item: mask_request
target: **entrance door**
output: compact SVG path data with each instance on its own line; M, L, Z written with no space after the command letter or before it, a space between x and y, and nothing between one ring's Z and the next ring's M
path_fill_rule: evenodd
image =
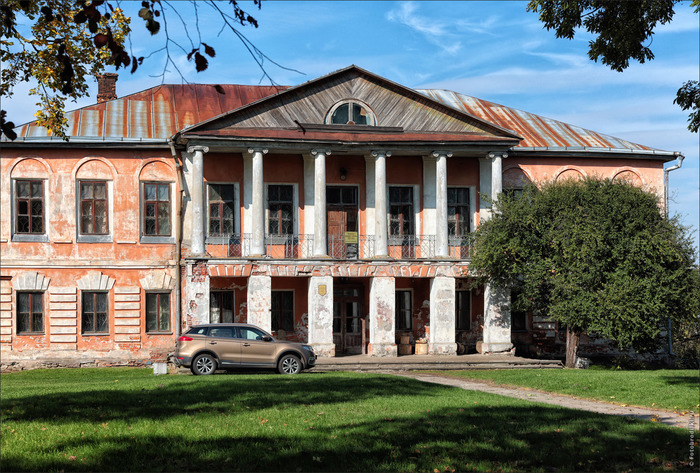
M357 188L352 186L327 186L327 217L328 253L331 258L340 259L358 259L358 207Z
M336 348L336 352L342 354L362 354L364 350L364 341L363 336L365 325L365 317L362 309L363 289L361 286L342 286L334 288L333 339Z

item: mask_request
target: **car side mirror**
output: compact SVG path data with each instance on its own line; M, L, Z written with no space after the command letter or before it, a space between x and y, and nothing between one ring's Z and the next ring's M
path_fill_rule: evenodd
M263 335L262 340L266 342L270 342L273 341L273 338L269 336L264 336Z

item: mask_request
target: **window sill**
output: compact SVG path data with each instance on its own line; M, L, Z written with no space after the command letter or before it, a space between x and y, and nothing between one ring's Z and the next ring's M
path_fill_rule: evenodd
M12 234L12 242L37 242L48 243L50 238L45 234Z
M146 335L172 335L173 333L172 331L168 332L164 332L158 331L148 332L147 330Z
M171 236L141 236L140 243L145 244L175 244L175 239Z
M45 332L19 332L15 335L20 336L41 336L45 335Z
M81 336L84 337L94 337L99 336L106 337L110 336L110 333L108 332L92 332L88 333L81 333Z
M112 235L78 235L76 241L78 243L112 243Z

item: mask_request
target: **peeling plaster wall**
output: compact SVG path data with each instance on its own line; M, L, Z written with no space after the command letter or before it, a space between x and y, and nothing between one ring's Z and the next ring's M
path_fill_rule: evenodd
M436 277L431 280L430 285L430 300L431 328L429 338L429 354L439 354L454 355L457 351L457 346L455 342L455 282L454 278L446 277Z
M375 277L371 280L370 287L370 318L369 322L370 330L370 337L368 351L369 356L397 356L397 347L395 341L395 281L393 277L384 277Z
M334 281L332 277L326 276L316 276L309 279L308 288L308 298L309 316L310 324L308 328L308 342L314 346L314 350L321 356L335 356L335 346L333 342L333 299Z

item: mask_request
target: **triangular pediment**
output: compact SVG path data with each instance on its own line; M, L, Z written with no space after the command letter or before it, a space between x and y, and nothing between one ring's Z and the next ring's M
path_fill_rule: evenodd
M287 130L311 128L315 131L324 131L332 133L380 133L441 134L473 136L483 139L518 140L517 134L505 129L364 70L356 66L352 66L297 86L185 129L180 133L187 135L225 134L227 130L239 137L244 130ZM334 106L345 100L357 100L367 105L376 118L376 126L362 125L347 127L327 124L327 115Z

